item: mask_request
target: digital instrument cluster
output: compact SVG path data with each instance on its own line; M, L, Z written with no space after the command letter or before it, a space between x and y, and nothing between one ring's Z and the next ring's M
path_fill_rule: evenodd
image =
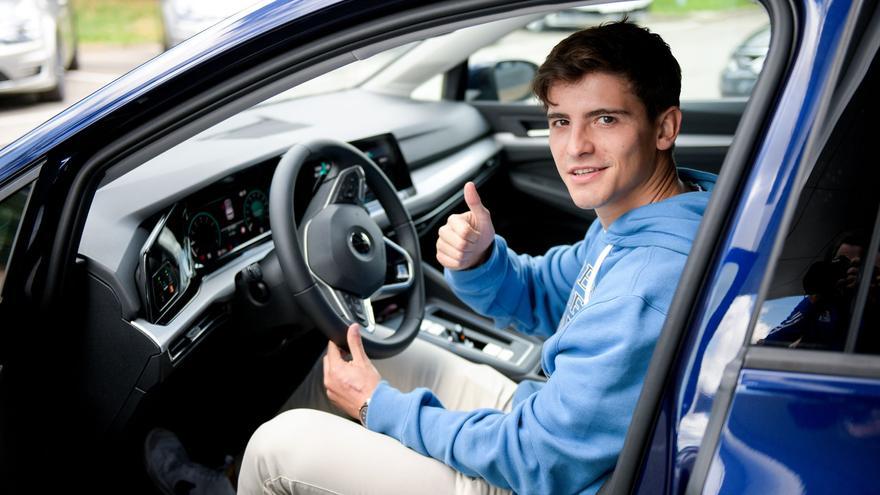
M137 276L150 321L160 322L173 312L175 305L186 300L185 295L197 286L193 281L217 267L232 255L270 235L269 214L269 189L278 158L274 158L227 177L177 203L158 221L142 251ZM373 160L389 178L398 191L411 191L413 187L409 171L394 137L389 133L351 143ZM342 165L317 157L316 161L307 165L297 179L295 213L301 216L313 194L334 168ZM367 201L373 199L368 192Z
M182 212L187 226L186 235L193 260L199 265L206 266L217 262L243 245L269 231L268 210L268 184L238 184L203 203L189 204Z
M273 159L227 177L177 203L158 223L146 245L138 273L150 321L159 322L173 310L175 303L184 300L188 290L196 286L191 281L209 272L235 253L269 235L270 231L268 206L270 185L277 159Z

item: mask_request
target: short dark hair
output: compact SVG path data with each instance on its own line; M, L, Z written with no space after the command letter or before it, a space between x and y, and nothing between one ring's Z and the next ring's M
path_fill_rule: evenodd
M625 20L604 24L573 33L554 47L543 64L539 68L532 83L533 90L538 99L547 107L554 103L549 100L549 93L552 86L559 82L572 84L591 73L601 72L621 76L630 82L632 91L644 104L649 119L653 120L667 108L680 105L681 70L668 45L660 36Z

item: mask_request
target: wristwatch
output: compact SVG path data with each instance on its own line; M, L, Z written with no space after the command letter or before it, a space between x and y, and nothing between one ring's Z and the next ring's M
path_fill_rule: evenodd
M370 400L369 397L361 406L359 409L359 419L362 425L366 428L367 422L367 413Z

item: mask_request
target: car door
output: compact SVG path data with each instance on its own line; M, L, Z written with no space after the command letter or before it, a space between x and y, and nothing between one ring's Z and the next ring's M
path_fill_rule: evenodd
M867 493L875 491L880 478L876 468L880 455L880 336L878 325L880 266L880 197L876 194L880 179L873 154L861 145L875 135L873 117L880 108L875 89L880 78L877 61L878 37L877 16L862 18L868 27L851 38L851 63L845 68L827 108L826 117L795 181L773 257L764 279L756 313L746 326L750 335L724 371L688 489L688 493L734 493L753 492L796 493Z

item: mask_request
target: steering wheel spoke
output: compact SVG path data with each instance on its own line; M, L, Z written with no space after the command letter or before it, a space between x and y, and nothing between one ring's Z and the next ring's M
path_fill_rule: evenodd
M352 204L362 206L365 204L366 186L365 174L363 168L359 165L353 165L339 171L333 179L322 186L328 191L324 203L325 208L332 204Z
M370 298L372 300L380 300L398 294L407 290L413 285L414 279L414 266L413 259L407 251L396 243L387 237L382 237L386 247L386 262L387 266L385 282Z
M375 319L372 304L370 298L363 299L344 290L334 288L319 280L318 279L317 284L328 301L332 301L332 305L335 312L347 323L357 323L369 333L373 333L376 327Z

